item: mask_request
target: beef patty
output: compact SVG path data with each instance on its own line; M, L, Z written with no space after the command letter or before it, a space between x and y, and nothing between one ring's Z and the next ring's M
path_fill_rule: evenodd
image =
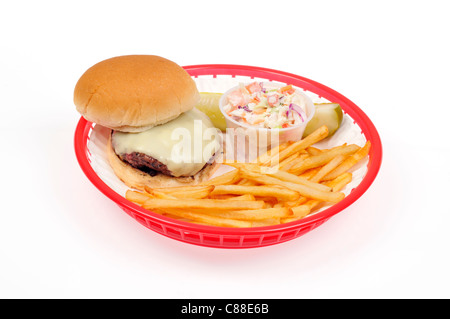
M143 153L137 152L131 152L133 153L122 154L120 155L116 153L121 160L127 163L133 167L142 171L150 175L150 176L154 176L160 173L169 176L174 176L167 166L156 159L150 156ZM210 164L215 157L215 153L211 159L207 162L203 168ZM113 136L114 131L110 132ZM193 176L190 177L193 178Z
M118 155L121 159L129 164L133 167L145 172L152 176L154 176L160 173L165 174L163 175L173 176L171 171L167 167L166 165L160 162L152 157L145 154L136 152L133 152L129 154Z

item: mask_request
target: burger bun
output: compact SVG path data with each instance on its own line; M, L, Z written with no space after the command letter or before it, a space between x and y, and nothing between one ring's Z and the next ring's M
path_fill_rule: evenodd
M98 63L87 70L79 79L74 89L74 102L79 113L87 120L115 130L126 132L140 132L169 121L177 117L182 113L192 109L200 98L195 82L183 68L170 60L154 55L129 55L111 58Z

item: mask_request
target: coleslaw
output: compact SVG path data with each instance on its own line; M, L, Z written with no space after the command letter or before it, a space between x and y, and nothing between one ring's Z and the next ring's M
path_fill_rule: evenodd
M300 94L296 90L292 85L287 85L280 87L275 87L269 83L259 82L253 82L247 85L240 83L239 88L227 95L227 103L223 108L226 114L237 122L257 127L275 129L287 128L304 123L307 119L307 115L305 111L306 105L305 98Z

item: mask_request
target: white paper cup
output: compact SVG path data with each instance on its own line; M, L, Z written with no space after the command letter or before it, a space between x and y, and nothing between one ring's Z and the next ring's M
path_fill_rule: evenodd
M219 102L220 109L226 120L227 126L227 140L231 140L231 134L235 135L234 140L238 140L238 144L245 140L247 144L246 147L250 147L252 149L257 149L258 156L271 148L288 141L297 141L301 140L305 129L308 123L314 115L315 111L315 106L312 100L303 92L299 89L295 88L297 94L303 97L305 102L305 110L307 117L303 123L287 128L275 129L256 127L249 124L239 122L228 116L224 110L224 106L228 104L228 95L241 87L238 85L226 91L222 96ZM278 88L286 85L285 84L269 82L263 82L264 86L270 88ZM243 145L237 145L240 147Z

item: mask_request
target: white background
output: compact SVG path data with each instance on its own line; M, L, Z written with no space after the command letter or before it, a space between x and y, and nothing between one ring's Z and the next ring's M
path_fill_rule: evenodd
M450 236L449 180L450 144L448 140L450 71L448 1L257 1L166 1L5 1L0 6L0 133L1 139L0 297L13 298L449 298ZM79 117L72 102L73 88L79 77L89 67L100 60L123 54L156 54L170 59L181 65L224 63L260 66L295 73L325 84L351 99L372 119L381 136L384 149L383 163L379 174L372 186L356 203L315 230L297 239L278 245L258 249L228 250L205 248L174 241L145 228L129 217L91 185L78 166L73 152L73 133Z

